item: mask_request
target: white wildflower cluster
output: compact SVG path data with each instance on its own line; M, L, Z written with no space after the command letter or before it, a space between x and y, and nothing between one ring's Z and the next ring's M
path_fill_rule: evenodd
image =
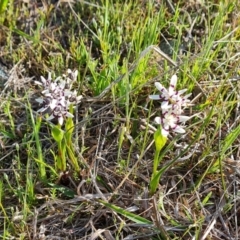
M49 71L48 80L41 76L41 82L35 81L36 84L42 86L44 90L42 92L43 97L35 100L39 103L42 104L42 108L37 111L39 112L46 113L50 114L47 120L57 119L59 124L62 125L65 118L73 117L72 113L69 112L69 108L71 104L75 104L81 100L83 96L77 96L77 91L72 89L73 84L77 79L78 72L77 70L73 72L72 70L68 69L66 74L62 74L64 75L58 77L54 80L52 80L51 74Z
M161 83L157 82L155 84L156 88L160 91L160 95L150 95L149 98L153 100L158 100L162 101L161 106L161 117L156 117L155 120L156 123L161 125L162 131L162 133L166 138L171 130L178 133L185 133L185 129L180 125L190 119L190 117L181 115L183 111L183 107L185 107L189 104L190 100L188 99L191 94L192 93L185 95L187 96L180 96L188 90L184 89L179 91L176 90L177 80L177 76L173 75L170 81L170 85L168 91Z

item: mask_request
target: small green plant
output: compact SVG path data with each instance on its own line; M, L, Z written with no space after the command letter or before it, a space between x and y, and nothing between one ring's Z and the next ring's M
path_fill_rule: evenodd
M189 103L188 97L192 94L188 94L182 98L181 94L185 93L188 89L184 89L179 91L176 90L177 79L177 75L173 75L170 82L169 91L160 83L156 81L155 85L160 92L160 94L156 95L150 95L149 98L153 100L161 100L161 117L156 117L155 122L160 125L160 128L156 131L154 135L155 147L155 151L153 165L153 171L150 183L150 193L153 194L155 193L161 176L163 171L157 169L162 158L161 153L162 148L164 147L167 142L167 138L171 130L178 133L185 133L184 128L179 124L186 122L190 117L181 115L183 111L182 107L186 107Z
M74 155L72 140L72 135L74 127L73 119L74 105L81 100L82 96L77 96L77 92L72 90L73 83L76 82L78 73L77 71L73 72L68 68L67 75L63 74L63 75L56 78L53 82L50 72L48 76L48 80L41 76L41 82L36 81L36 85L37 84L44 87L44 90L42 91L43 97L37 99L35 100L44 106L37 111L48 115L47 120L56 120L59 122L55 125L51 125L51 131L53 139L56 141L58 148L58 154L56 155L53 153L55 160L55 167L57 171L66 171L67 161L67 156L76 171L80 169L76 158ZM64 131L62 128L65 119L66 120Z

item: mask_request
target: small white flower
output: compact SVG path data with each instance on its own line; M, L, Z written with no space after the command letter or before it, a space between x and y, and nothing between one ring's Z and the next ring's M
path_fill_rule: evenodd
M162 117L156 117L155 120L156 123L161 125L162 129L162 133L166 138L171 130L178 133L185 133L185 131L184 129L180 124L185 122L191 118L187 116L183 116L179 115L179 112L171 106L170 108L162 112Z
M40 85L44 87L44 88L48 87L52 80L50 71L48 74L48 79L46 79L42 76L39 78L41 78L41 82L37 81L34 82L38 85Z
M51 99L53 100L49 103L48 107L49 106L51 110L54 110L59 104L59 100L55 99Z
M181 95L187 91L187 89L180 90L178 91L176 90L177 80L177 76L175 75L173 75L170 81L170 85L168 91L161 83L157 82L155 84L156 88L160 91L160 94L158 95L150 95L149 98L153 100L161 100L162 102L161 106L164 110L169 103L172 104L179 105L177 106L182 107L187 106L187 104L191 101L188 99L191 95L191 93L183 97Z
M78 74L78 70L75 70L74 72L70 69L68 69L67 72L69 77L74 81L78 80L77 79Z
M61 125L62 125L65 118L73 118L74 116L69 112L68 112L66 107L62 106L59 103L59 105L55 107L51 114L48 118L47 120L51 120L56 118L58 119L58 123Z

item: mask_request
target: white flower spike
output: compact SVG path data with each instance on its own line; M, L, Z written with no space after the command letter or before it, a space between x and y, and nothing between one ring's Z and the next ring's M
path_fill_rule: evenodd
M41 109L38 110L38 112L49 113L50 115L47 120L57 119L59 124L62 125L65 118L71 118L74 116L69 112L68 112L70 105L78 103L82 98L82 96L77 96L77 92L71 90L73 84L77 79L78 71L73 72L69 68L67 71L67 75L63 74L63 75L56 78L54 82L53 80L52 82L51 73L48 74L48 80L41 76L41 82L35 81L36 84L41 86L45 89L42 92L43 98L36 99L37 102L43 105Z
M162 101L161 106L161 117L156 117L155 120L156 123L161 125L162 131L162 135L166 137L167 137L170 132L171 131L179 133L185 133L185 131L183 127L182 128L182 123L184 123L192 117L190 117L181 115L182 111L182 107L186 107L190 101L189 99L188 99L191 94L187 94L186 96L180 96L187 91L187 89L179 90L181 91L176 90L177 80L177 76L173 75L170 81L170 85L168 91L161 83L157 82L155 84L156 88L160 91L160 95L150 95L149 98L153 100L158 100Z

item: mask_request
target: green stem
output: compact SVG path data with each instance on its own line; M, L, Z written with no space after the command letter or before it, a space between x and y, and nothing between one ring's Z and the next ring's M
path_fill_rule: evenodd
M58 145L58 155L57 164L58 170L65 171L66 169L66 146L63 142L63 140L59 142Z
M39 116L37 116L36 121L36 123L34 127L34 136L37 150L38 160L39 161L38 164L40 172L40 175L42 179L45 179L46 177L46 171L44 162L43 158L42 149L41 143L39 137L39 133L41 125L41 117ZM34 123L34 119L31 113L32 120Z

